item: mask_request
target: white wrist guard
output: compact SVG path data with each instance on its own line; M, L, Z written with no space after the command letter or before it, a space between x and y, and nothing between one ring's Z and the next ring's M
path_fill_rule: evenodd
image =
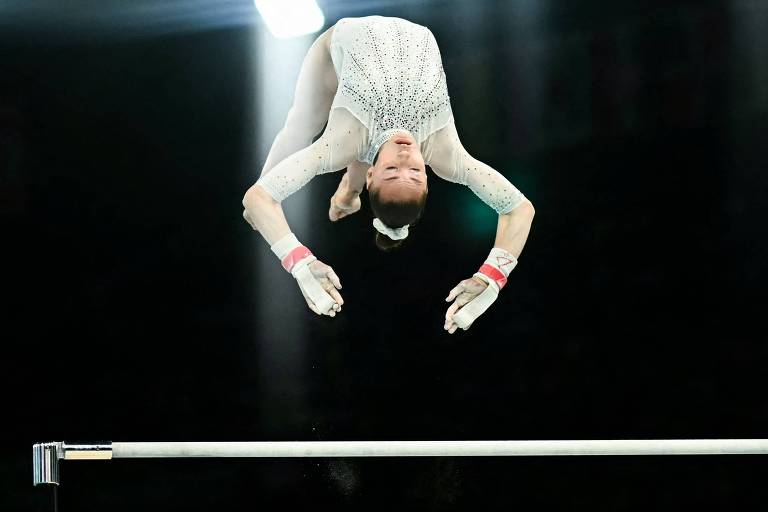
M279 258L284 269L293 275L296 265L300 262L306 265L316 260L316 259L309 249L300 243L293 233L289 233L270 247L274 254Z
M327 314L333 307L336 303L332 297L326 292L312 273L308 265L317 258L314 257L306 258L297 264L293 269L292 274L296 280L303 294L310 299L319 311L323 314Z
M517 264L517 260L513 254L501 248L493 248L482 266L473 276L487 283L486 289L459 310L453 317L454 322L461 328L465 330L496 301L500 291L504 286L510 273Z
M459 310L453 317L453 321L461 328L467 330L473 322L488 309L497 298L499 293L499 288L495 280L482 273L478 272L473 275L489 284L486 289Z
M271 246L271 250L281 261L283 268L290 272L297 282L303 295L311 300L320 312L327 313L336 304L332 297L325 291L310 270L309 264L317 260L310 250L299 242L293 233L289 233Z
M478 272L494 281L498 286L499 291L506 284L508 276L515 267L518 262L513 254L501 248L493 248L490 252L484 263L480 268Z

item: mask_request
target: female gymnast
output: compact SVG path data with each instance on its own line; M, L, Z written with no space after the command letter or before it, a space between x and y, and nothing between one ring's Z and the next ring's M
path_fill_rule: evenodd
M459 327L465 330L496 300L524 247L534 215L534 207L503 175L469 155L459 140L453 118L439 48L430 29L399 18L374 16L359 18L344 18L316 39L304 59L286 123L276 137L257 182L245 194L243 216L253 229L259 231L287 271L295 277L310 309L317 314L335 316L343 304L340 280L332 268L319 260L291 233L280 203L309 182L315 175L347 169L330 201L329 217L332 222L359 211L364 186L368 191L378 247L386 251L400 245L422 213L428 192L426 164L441 178L468 186L477 196L499 214L495 242L486 261L472 277L462 281L450 291L446 301L454 301L446 311L444 329L453 334ZM322 130L322 135L312 143L312 139Z

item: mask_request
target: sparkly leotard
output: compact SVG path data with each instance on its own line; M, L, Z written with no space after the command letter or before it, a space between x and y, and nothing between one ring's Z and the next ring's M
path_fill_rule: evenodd
M470 156L462 146L456 131L439 50L433 34L427 28L402 19L377 16L360 18L343 18L336 23L330 45L331 58L338 80L325 131L321 137L309 146L290 155L261 176L257 183L277 201L281 201L301 188L316 175L342 169L355 160L372 164L382 144L399 132L408 131L418 142L425 161L440 178L468 186L476 195L500 214L509 212L524 201L525 197L499 172Z
M364 18L344 18L336 23L330 47L333 64L339 80L338 89L331 108L346 108L368 129L370 144L361 161L372 164L381 145L399 130L407 130L421 145L428 136L447 125L452 117L451 107L439 50L433 34L427 28L402 19L373 16Z

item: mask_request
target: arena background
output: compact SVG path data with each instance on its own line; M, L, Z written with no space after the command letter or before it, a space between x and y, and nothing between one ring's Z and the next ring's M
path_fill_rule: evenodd
M271 38L251 2L200 0L119 2L3 2L0 7L0 215L2 231L2 322L3 456L0 460L0 510L51 510L49 490L32 487L31 447L34 442L61 440L388 440L768 437L766 304L768 212L768 1L709 1L319 1L329 26L340 18L377 14L402 17L430 27L439 43L459 133L469 151L507 176L535 205L537 214L525 251L500 299L467 331L448 336L442 328L448 290L475 271L492 247L496 215L467 189L431 176L428 209L400 252L378 253L365 195L362 212L335 224L327 220L328 200L342 174L321 175L283 204L298 238L338 272L343 283L344 311L334 319L313 315L260 236L241 219L241 197L254 180L288 108L301 59L313 36L285 41ZM63 465L60 510L275 510L310 506L360 510L387 509L453 510L552 507L559 510L763 510L768 459L757 456L710 457L437 459L145 460Z

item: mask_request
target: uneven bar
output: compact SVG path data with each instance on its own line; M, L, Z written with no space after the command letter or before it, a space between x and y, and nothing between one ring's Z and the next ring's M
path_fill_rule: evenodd
M444 457L559 456L724 455L768 454L768 439L648 439L644 440L556 440L526 441L346 441L246 442L123 442L84 444L72 444L64 442L38 443L33 446L33 480L35 485L59 483L59 460L105 460L114 458L281 458L324 457Z
M177 458L226 457L418 457L459 456L583 456L606 455L702 455L725 454L768 454L768 439L675 439L671 440L555 440L533 441L345 441L291 442L150 442L112 443L113 458Z

